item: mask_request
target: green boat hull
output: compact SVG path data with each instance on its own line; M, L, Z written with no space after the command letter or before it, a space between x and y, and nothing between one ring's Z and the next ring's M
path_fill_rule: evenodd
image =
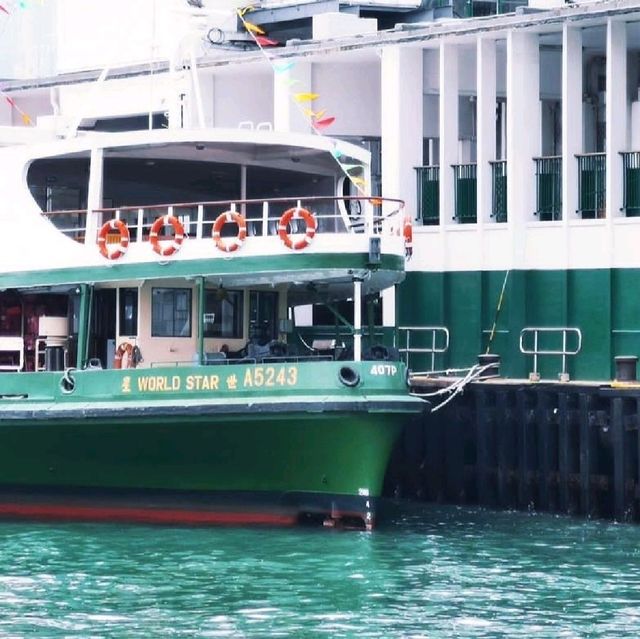
M52 516L75 513L77 518L99 518L149 520L155 511L159 521L192 521L195 513L204 520L257 521L292 522L311 516L337 521L358 519L369 528L375 517L374 499L379 496L392 447L406 420L423 409L422 401L408 396L402 365L388 366L389 374L370 375L371 363L349 364L360 380L353 388L339 381L344 364L329 362L309 365L263 367L250 365L145 371L82 371L71 374L73 388L70 392L62 373L5 376L5 400L0 405L0 494L0 515ZM39 383L20 395L17 387L8 389L10 378L16 385L27 376ZM256 374L259 382L273 377L274 387L255 386ZM236 383L233 390L226 384L233 374Z

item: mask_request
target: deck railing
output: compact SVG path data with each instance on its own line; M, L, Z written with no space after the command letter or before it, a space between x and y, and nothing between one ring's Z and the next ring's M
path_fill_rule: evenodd
M507 221L507 164L506 160L499 160L490 162L492 170L492 211L491 215L497 223L503 223Z
M418 202L418 218L422 220L423 225L439 225L439 166L423 166L415 168L417 174Z
M317 222L317 233L365 233L371 235L401 235L404 222L404 204L401 200L377 197L352 196L346 197L324 196L311 196L306 198L285 198L233 200L164 204L140 207L129 206L94 209L87 218L87 211L42 212L61 231L79 242L96 242L95 234L102 224L112 219L122 220L127 224L132 242L148 241L151 227L159 217L167 215L177 217L182 224L186 235L196 238L211 237L215 221L225 210L241 213L247 222L247 236L278 236L279 219L289 208L303 208L312 212ZM290 224L291 233L305 232L305 222L300 219L293 219ZM74 215L81 222L76 225L67 222ZM87 232L90 219L94 222L90 238ZM115 242L120 237L115 233Z
M584 219L605 218L606 200L606 153L590 153L576 156L578 162L579 180L579 203L577 213Z
M627 152L621 153L623 162L623 209L627 217L633 217L640 216L640 152Z
M453 165L455 190L454 191L455 200L454 211L454 219L460 223L475 223L477 219L477 166L474 162L473 164L463 164Z
M534 158L536 170L536 209L535 213L541 221L553 221L562 219L562 156L550 156Z

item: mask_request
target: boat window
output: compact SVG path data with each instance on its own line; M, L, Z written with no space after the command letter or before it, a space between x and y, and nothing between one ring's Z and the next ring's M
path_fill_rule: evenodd
M205 294L204 323L204 337L243 338L243 291L217 290L207 290Z
M268 343L270 340L277 339L278 333L277 316L278 318L278 294L275 292L251 291L250 296L250 306L249 310L250 322L250 332L249 337L251 341L261 345Z
M178 288L152 288L152 337L191 337L191 290Z
M122 288L119 292L120 297L119 302L120 317L119 319L120 335L137 336L138 297L138 289L134 288Z

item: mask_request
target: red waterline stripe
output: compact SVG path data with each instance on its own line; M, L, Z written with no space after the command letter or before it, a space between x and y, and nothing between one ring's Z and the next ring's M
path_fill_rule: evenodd
M193 511L178 509L139 509L120 507L102 507L3 503L0 507L0 516L68 520L99 521L115 521L145 523L184 524L247 524L292 525L298 521L294 515L281 515L273 513L247 512Z

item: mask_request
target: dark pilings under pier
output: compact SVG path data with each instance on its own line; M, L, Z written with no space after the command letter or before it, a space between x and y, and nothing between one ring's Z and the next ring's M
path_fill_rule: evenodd
M526 381L492 379L473 382L440 411L425 414L418 423L410 425L394 455L387 483L387 493L421 500L562 513L587 517L611 517L618 521L640 521L640 384L533 383ZM415 388L428 393L439 387L427 381Z

